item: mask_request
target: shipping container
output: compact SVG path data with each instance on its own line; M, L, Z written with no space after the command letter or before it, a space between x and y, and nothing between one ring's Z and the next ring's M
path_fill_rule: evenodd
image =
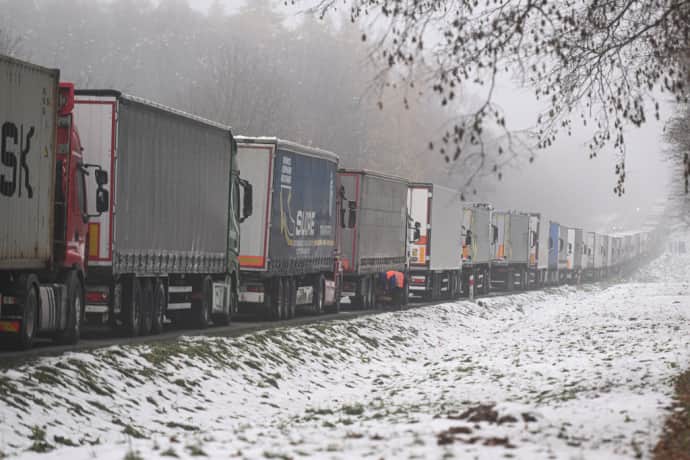
M408 286L407 247L408 221L407 207L408 181L402 178L365 170L351 170L341 169L338 173L338 188L342 202L348 205L341 207L341 219L338 227L342 269L344 278L342 296L350 297L351 304L365 308L371 308L377 306L377 291L386 290L379 281L389 271L397 271L404 274L405 281L399 299L395 299L396 303L406 303Z
M271 137L238 137L238 162L242 177L254 186L254 206L252 216L241 223L242 243L240 257L241 274L240 299L243 310L264 312L269 319L284 319L294 316L297 306L308 306L318 314L327 306L339 308L340 282L336 266L337 240L337 180L338 156L330 152Z
M471 281L475 290L480 293L488 294L490 290L491 233L491 218L492 208L490 204L480 203L465 203L463 209L462 240L463 244L462 251L463 258L462 273L462 286L463 292L468 293Z
M410 216L412 231L410 242L410 292L428 298L456 298L461 292L463 203L459 191L429 183L415 183L410 185L408 195L408 212Z
M89 262L94 274L89 280L86 312L96 322L123 327L129 335L160 332L165 317L186 324L190 321L200 327L207 327L212 317L218 323L227 323L237 304L240 198L240 183L235 162L235 144L230 127L113 90L77 90L76 118L80 125L82 141L94 152L94 161L110 172L113 178L110 184L111 210L90 224ZM251 207L245 203L244 212L250 212Z
M59 83L59 72L0 55L0 113L2 166L0 170L0 213L2 221L0 228L0 332L21 349L30 347L35 336L48 336L62 344L74 344L79 340L84 298L84 282L87 265L85 260L90 216L86 208L90 198L85 189L87 172L94 169L83 149L73 120L74 88L72 83ZM102 187L108 176L97 167L95 176L99 184L94 191L98 194L96 215L107 207L107 192Z
M2 218L0 229L0 270L13 269L37 269L50 267L53 261L54 185L56 166L56 133L59 72L11 59L0 55L0 124L2 128L2 180L0 184L0 211Z

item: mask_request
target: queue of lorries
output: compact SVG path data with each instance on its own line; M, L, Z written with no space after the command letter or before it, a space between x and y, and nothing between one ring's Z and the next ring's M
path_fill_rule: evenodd
M48 336L61 343L77 343L84 323L116 328L128 336L159 333L168 322L201 329L213 324L227 324L238 311L258 312L273 320L293 318L298 308L318 314L327 309L338 311L344 298L353 308L375 308L389 295L386 273L403 273L402 295L395 302L405 304L411 294L428 299L452 299L469 294L602 279L651 256L660 239L656 230L609 235L561 225L538 214L496 211L490 205L464 203L456 190L372 171L345 169L335 153L271 137L236 136L227 126L113 90L80 89L59 81L59 72L0 55L0 336L23 348L30 347L35 337Z

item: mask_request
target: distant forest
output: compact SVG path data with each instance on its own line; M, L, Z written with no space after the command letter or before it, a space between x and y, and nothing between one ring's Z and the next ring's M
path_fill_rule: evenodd
M385 88L384 92L372 85L378 69L369 62L367 44L363 43L360 31L346 20L336 24L307 16L286 18L272 0L250 0L239 10L228 13L217 3L206 13L191 8L186 0L166 0L157 4L149 0L96 1L92 0L0 0L0 51L43 65L62 69L62 80L69 80L84 88L114 88L231 125L237 134L276 136L334 151L345 167L374 169L419 180L433 180L456 185L460 182L442 158L429 155L429 140L438 137L448 116L435 99L419 97L416 89Z

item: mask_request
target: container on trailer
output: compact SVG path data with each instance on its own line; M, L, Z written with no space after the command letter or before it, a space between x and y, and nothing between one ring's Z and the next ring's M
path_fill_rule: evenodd
M0 55L0 125L2 129L2 161L0 189L0 213L3 217L0 227L0 269L34 269L49 268L53 261L53 236L55 205L54 197L56 170L56 133L59 75L58 71L43 68Z

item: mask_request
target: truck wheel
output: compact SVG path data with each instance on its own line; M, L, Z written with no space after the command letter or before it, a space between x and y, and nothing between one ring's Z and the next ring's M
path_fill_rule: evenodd
M409 301L409 277L406 277L404 283L402 299L402 306L404 307L408 305Z
M370 277L369 285L370 299L370 305L372 309L379 309L379 306L377 304L376 276L371 276L373 277Z
M201 298L192 303L192 313L196 327L200 329L205 329L209 326L211 318L211 307L212 285L211 277L207 276L202 280L201 291Z
M288 279L288 298L287 319L291 319L295 317L296 313L296 304L297 284L296 279L292 277Z
M323 314L323 305L324 289L325 279L323 275L319 275L315 282L314 288L313 301L313 310L314 314L319 315Z
M165 313L167 308L167 300L165 288L163 281L156 278L153 289L153 301L152 305L153 311L151 332L155 335L162 333Z
M20 277L17 283L20 298L22 299L22 317L16 344L22 350L28 349L32 346L36 330L39 301L37 289L38 285L38 278L34 275L29 275Z
M282 308L284 292L282 278L277 278L273 280L271 292L271 302L268 307L269 309L269 320L274 321L280 320Z
M152 331L152 325L154 320L153 287L150 279L143 279L141 283L142 314L140 335L150 335Z
M80 335L80 328L83 311L83 291L82 286L76 271L72 270L65 275L64 283L66 290L66 300L67 310L66 315L67 322L64 330L57 331L54 337L54 342L65 345L74 345L79 341Z
M124 320L124 331L127 336L134 337L138 335L141 329L142 315L142 301L141 284L139 278L132 278L129 288L126 293L123 306Z

